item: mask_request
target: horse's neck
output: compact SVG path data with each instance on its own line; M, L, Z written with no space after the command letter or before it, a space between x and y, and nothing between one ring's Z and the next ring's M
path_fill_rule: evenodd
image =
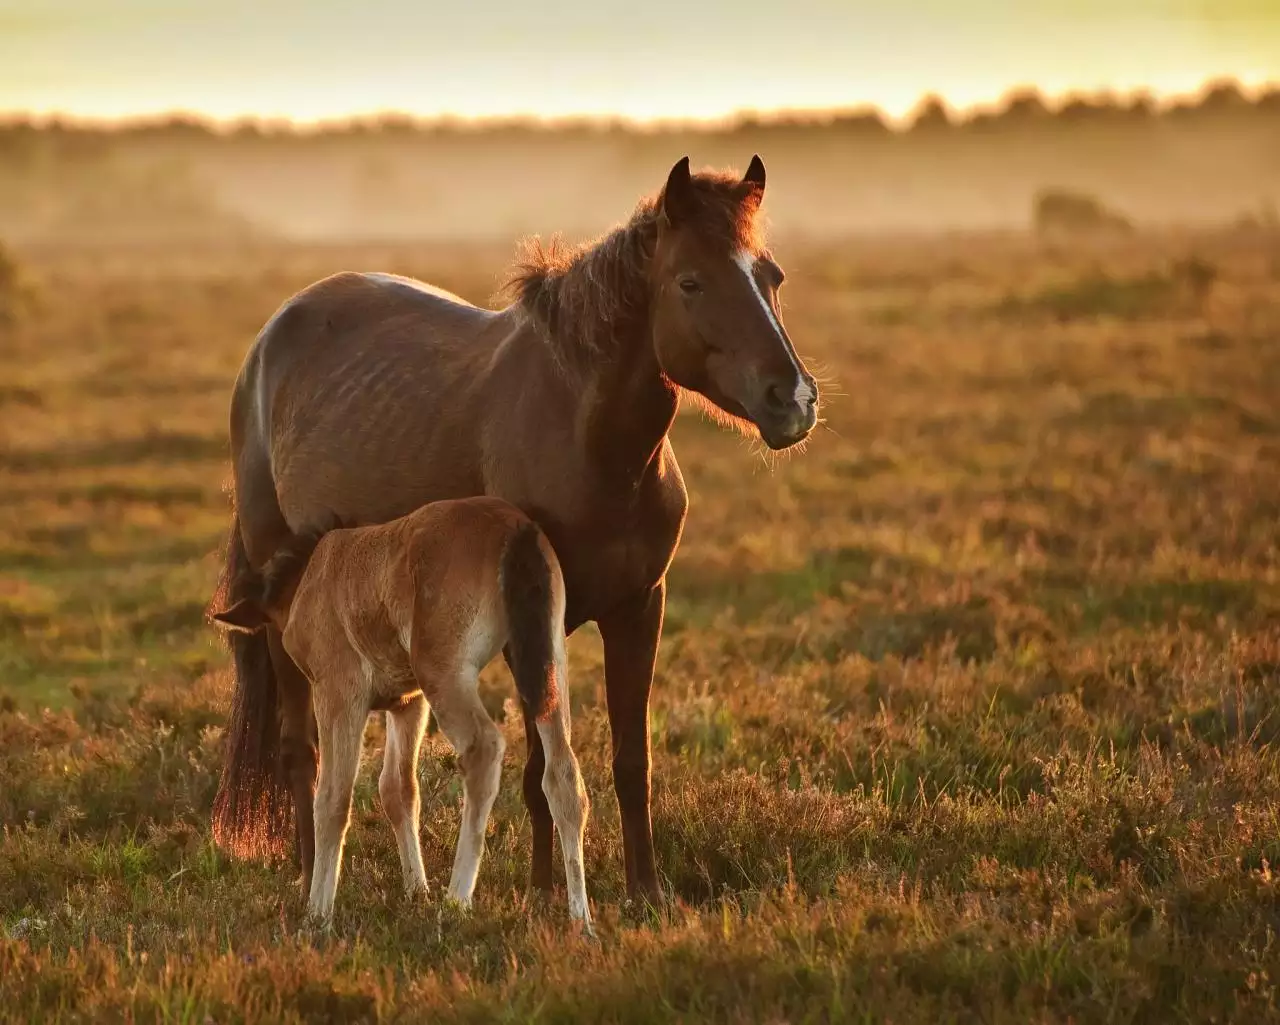
M585 453L607 476L637 485L656 458L675 417L678 404L678 390L662 372L653 349L651 334L647 320L643 323L626 325L611 342L611 359L602 363L589 379L583 397L585 418L582 431Z
M626 226L616 230L561 269L529 272L519 286L520 301L548 343L543 356L558 363L573 401L575 437L590 477L624 488L638 485L657 457L676 413L678 393L663 373L655 355L650 322L649 265L657 225L652 215L637 216Z

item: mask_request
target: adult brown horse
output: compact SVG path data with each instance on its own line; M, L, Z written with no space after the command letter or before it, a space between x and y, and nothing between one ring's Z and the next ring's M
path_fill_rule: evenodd
M535 248L512 282L514 303L499 311L485 310L417 281L380 274L341 273L319 281L287 301L268 322L245 359L232 396L230 422L236 505L221 590L233 589L245 566L257 568L291 535L335 517L352 524L383 523L437 500L490 494L511 501L541 525L560 559L567 588L566 629L596 621L604 646L607 703L629 894L658 896L651 828L648 702L664 613L666 572L677 547L687 508L687 494L668 437L682 391L695 393L728 420L754 427L769 448L784 449L804 439L816 424L817 390L782 326L777 297L783 273L764 248L758 216L765 185L765 167L756 155L744 176L690 172L687 156L675 165L658 197L642 202L628 223L589 247L564 255ZM241 855L283 852L292 801L304 890L309 888L314 852L312 804L317 771L316 734L307 685L274 632L232 635L236 680L226 763L213 814L218 842ZM543 890L552 886L552 817L541 785L545 758L532 712L525 708L527 759L522 788L533 824L532 885ZM237 595L219 594L219 608Z

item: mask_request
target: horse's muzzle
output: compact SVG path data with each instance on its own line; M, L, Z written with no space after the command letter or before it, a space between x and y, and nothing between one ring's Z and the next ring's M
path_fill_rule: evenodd
M816 399L794 403L785 411L773 411L755 420L761 436L768 448L776 451L790 448L807 438L817 423L817 404Z

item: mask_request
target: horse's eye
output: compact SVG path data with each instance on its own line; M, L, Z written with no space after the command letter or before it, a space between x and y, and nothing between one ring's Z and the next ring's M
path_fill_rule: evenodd
M694 277L686 276L679 279L679 286L683 293L687 295L698 294L701 290L701 285Z

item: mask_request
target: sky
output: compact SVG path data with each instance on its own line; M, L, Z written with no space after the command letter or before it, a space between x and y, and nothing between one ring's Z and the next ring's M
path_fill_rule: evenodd
M654 120L714 119L745 111L814 110L873 104L894 118L906 115L925 93L939 94L956 109L991 103L1013 87L1032 84L1051 97L1075 91L1148 89L1160 95L1192 93L1207 80L1231 75L1249 86L1280 79L1280 0L605 0L213 0L0 0L0 112L114 118L184 112L219 119L248 117L326 120L394 110L427 117L580 116Z

